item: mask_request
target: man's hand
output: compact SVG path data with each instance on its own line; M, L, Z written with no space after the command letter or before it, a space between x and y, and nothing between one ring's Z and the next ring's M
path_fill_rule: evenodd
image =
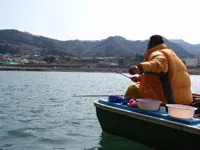
M130 67L128 71L129 73L129 74L133 75L138 74L140 74L140 71L138 67L137 66L133 66L131 67Z
M131 77L131 80L134 82L139 82L140 80L139 81L139 76L140 75L136 74L135 75Z

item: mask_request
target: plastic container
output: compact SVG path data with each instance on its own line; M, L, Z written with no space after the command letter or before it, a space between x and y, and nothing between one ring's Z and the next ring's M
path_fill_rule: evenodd
M163 114L167 114L166 107L164 106L160 106L159 112Z
M159 111L160 107L160 105L162 102L157 100L145 99L136 99L138 105L138 109L139 108L143 110L152 111Z
M109 96L108 99L109 102L116 103L122 103L123 102L123 98L118 96Z
M114 94L112 97L112 95L108 97L108 101L114 103L122 103L123 105L127 105L127 103L128 103L130 99L123 98L118 96L114 96Z
M183 105L179 104L168 104L166 105L168 108L168 114L173 117L181 119L192 119L194 116L194 114L197 109L197 108L190 106Z

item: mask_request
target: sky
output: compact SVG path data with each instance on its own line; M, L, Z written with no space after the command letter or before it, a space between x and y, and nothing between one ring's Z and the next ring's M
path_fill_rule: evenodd
M15 29L31 33L35 35L40 35L60 40L72 40L76 39L83 40L99 40L104 39L110 36L122 36L129 40L143 40L147 39L154 34L159 34L169 39L182 39L190 43L195 44L200 43L200 9L198 9L200 5L200 0L0 0L0 29Z

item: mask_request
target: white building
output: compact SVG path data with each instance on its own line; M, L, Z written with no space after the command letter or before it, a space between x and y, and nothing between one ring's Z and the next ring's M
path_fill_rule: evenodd
M186 58L188 59L184 59L185 63L186 66L189 67L197 67L198 65L198 59L196 58Z

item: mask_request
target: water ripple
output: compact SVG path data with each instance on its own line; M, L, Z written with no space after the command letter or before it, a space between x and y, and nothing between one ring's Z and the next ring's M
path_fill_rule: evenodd
M7 131L8 135L10 135L16 137L20 137L24 138L31 137L37 137L35 135L30 132L27 132L22 129L14 129L16 130L11 130Z
M59 144L57 145L62 144L63 144L67 142L70 142L69 138L68 140L64 138L57 138L59 137L55 138L53 138L47 137L49 138L45 137L47 138L40 138L39 141L40 143L44 143L55 144ZM75 140L73 139L72 139L70 140Z
M14 145L15 144L5 144L1 146L0 147L10 147Z

